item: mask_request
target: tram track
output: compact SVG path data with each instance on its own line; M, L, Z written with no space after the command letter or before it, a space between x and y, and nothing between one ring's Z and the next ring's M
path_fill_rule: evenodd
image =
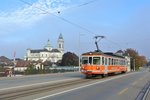
M119 75L119 76L123 75L122 73L121 75L119 74L115 75L114 75L107 77L103 78L99 77L97 77L90 79L76 79L63 81L53 82L47 83L46 81L46 84L31 85L30 87L30 85L23 87L14 88L10 89L9 88L5 90L4 88L4 90L0 90L0 100L15 100L15 99L19 100L19 98L21 98L34 95L37 94L37 95L42 93L55 91L63 89L68 88L79 85L87 84L93 82L95 82L101 80L106 80L104 79L115 77Z
M135 100L149 100L148 95L150 91L150 81L147 82L147 83L139 93Z
M73 80L69 81L59 82L51 84L46 84L35 86L30 86L22 88L11 89L0 91L0 100L12 100L17 99L19 98L28 96L41 93L42 92L46 92L55 90L64 88L74 86L72 85L76 85L83 84L88 82L95 81L91 79L76 79L78 80Z

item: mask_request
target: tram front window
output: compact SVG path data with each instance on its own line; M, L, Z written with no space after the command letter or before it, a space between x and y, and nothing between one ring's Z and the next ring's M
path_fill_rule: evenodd
M96 65L100 65L100 57L93 57L93 64Z
M88 64L88 57L82 57L82 64Z

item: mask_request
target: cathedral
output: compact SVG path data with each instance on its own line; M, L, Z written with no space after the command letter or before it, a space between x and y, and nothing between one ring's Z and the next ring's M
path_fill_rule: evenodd
M30 61L36 61L41 60L43 62L47 61L51 61L51 62L55 63L60 60L62 60L62 57L64 53L64 40L62 34L60 34L57 41L57 48L53 49L55 48L52 48L52 47L49 40L48 40L46 45L45 45L43 49L38 49L34 50L30 49L27 49L27 54L26 52L25 60Z

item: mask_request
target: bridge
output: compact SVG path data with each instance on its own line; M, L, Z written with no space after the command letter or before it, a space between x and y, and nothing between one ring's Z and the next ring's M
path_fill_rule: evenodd
M150 73L148 69L143 69L143 70L135 72L129 72L129 73L112 76L106 77L105 78L85 79L85 76L83 75L78 72L58 73L42 75L21 76L19 77L9 77L1 78L0 81L0 100L148 100L148 98L150 98L149 90L150 80Z

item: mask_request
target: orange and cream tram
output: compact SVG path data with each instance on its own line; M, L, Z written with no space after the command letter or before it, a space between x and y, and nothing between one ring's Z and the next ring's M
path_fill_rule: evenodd
M105 75L119 73L123 73L127 72L127 59L126 61L125 57L111 53L104 53L99 51L96 51L92 52L88 52L81 55L81 73L85 74L87 78L88 77L96 76L100 76L104 77Z

